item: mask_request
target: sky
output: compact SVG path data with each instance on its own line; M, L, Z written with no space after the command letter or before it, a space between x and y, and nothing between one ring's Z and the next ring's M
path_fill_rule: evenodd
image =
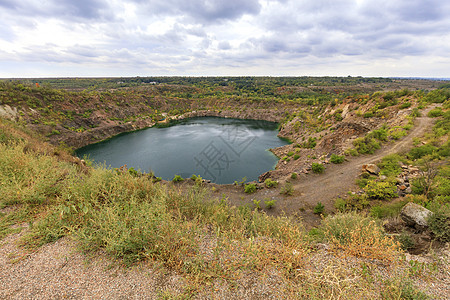
M321 76L450 77L450 0L0 0L0 77L108 77L131 76Z

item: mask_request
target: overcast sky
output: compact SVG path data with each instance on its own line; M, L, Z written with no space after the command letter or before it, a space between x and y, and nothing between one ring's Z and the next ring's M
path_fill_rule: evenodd
M197 76L202 75L238 75L303 76L307 75L354 76L399 76L450 77L450 0L0 0L0 77L126 76L177 75Z

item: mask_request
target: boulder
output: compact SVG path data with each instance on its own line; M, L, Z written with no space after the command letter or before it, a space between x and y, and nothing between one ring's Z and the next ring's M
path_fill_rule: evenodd
M403 207L400 213L401 218L405 221L408 225L421 228L428 227L427 218L433 214L431 211L417 204L410 202Z
M374 164L364 164L362 167L362 171L364 171L374 175L378 175L380 171L379 167Z

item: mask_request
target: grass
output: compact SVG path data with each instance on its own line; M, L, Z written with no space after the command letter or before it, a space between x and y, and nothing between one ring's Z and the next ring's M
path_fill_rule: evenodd
M100 166L86 168L63 151L39 142L17 128L2 121L0 125L3 133L0 149L0 239L17 231L12 225L28 222L33 225L21 241L21 246L35 248L68 236L74 238L83 252L95 254L99 250L130 265L146 260L155 261L185 277L196 287L201 286L208 288L210 283L217 279L234 285L250 273L262 278L274 270L286 287L286 292L294 297L304 297L329 298L335 295L345 298L352 295L381 294L398 295L399 291L391 289L391 283L375 283L366 283L362 272L344 268L337 263L337 259L325 268L317 272L310 271L306 266L313 242L297 219L284 216L274 217L247 206L237 207L227 205L224 200L215 199L199 184L181 191L171 183L165 185L154 183L152 176L138 172L130 172L125 168L110 170ZM383 234L382 228L373 219L353 214L339 214L325 218L314 236L315 240L329 243L333 252L363 258L375 258L389 263L398 252L397 244ZM201 246L206 238L216 241L211 247L212 258L206 258ZM283 188L287 194L293 193L292 184L286 183ZM351 281L335 280L345 275L356 279ZM273 207L275 200L264 201L267 208ZM406 290L412 294L418 293L412 285ZM393 281L405 282L399 277L393 277Z
M385 235L382 226L373 219L354 212L348 213L338 213L323 220L321 226L313 232L313 235L321 241L326 241L330 243L334 251L339 251L352 256L393 261L398 252L400 245L390 237Z

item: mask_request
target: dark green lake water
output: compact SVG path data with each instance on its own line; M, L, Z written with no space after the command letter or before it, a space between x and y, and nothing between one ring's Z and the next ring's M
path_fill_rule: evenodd
M126 164L128 168L132 167L143 172L153 171L157 176L170 181L176 173L184 178L196 174L201 175L202 178L209 179L213 182L223 184L232 183L236 180L240 181L245 176L248 181L257 180L259 175L274 168L278 160L268 149L285 145L289 142L277 137L277 124L272 122L252 120L245 120L208 117L185 119L181 123L165 128L149 128L144 130L123 134L102 142L94 144L78 149L75 153L80 157L86 155L98 163L104 163L108 166L117 168Z

